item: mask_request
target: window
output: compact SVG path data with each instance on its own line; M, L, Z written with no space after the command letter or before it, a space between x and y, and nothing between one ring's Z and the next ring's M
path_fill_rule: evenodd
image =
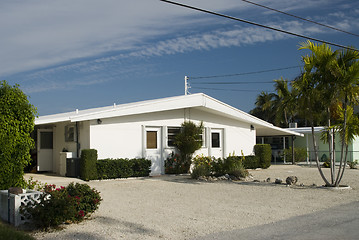
M220 148L220 133L218 132L212 132L211 134L212 148Z
M68 125L66 126L65 127L65 142L71 142L75 141L75 126L73 125Z
M147 131L146 134L147 143L146 146L147 149L157 149L157 131Z
M53 147L53 132L40 132L40 149L52 149Z
M176 146L174 144L176 135L180 133L181 129L180 127L168 127L167 130L167 145L168 147L172 147Z

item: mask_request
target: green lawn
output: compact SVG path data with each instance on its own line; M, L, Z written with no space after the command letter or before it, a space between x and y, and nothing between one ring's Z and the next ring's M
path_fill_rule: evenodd
M15 228L4 223L0 221L0 240L34 240L36 239L26 233L15 229Z

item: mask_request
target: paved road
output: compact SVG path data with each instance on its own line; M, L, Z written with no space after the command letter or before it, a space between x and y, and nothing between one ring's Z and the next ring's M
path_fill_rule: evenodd
M335 240L339 239L344 240L355 240L359 239L359 201L348 204L327 209L326 210L292 218L274 223L245 229L222 232L212 234L199 238L194 238L197 240L223 239L228 240L234 239L239 240L262 240L266 239L277 240Z

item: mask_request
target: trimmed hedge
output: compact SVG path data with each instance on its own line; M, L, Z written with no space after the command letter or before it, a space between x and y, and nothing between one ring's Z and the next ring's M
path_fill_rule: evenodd
M96 164L98 179L110 179L119 178L138 177L149 176L150 171L151 161L146 159L140 158L142 159L108 159L98 160Z
M87 181L97 179L97 170L96 166L97 158L97 150L95 149L85 149L81 151L80 168L80 178L83 180Z
M245 168L246 169L254 169L259 168L259 157L257 156L245 156L243 160L243 164Z
M254 147L255 156L258 156L259 158L259 167L265 169L270 167L271 163L272 152L271 147L269 144L256 144Z
M138 159L133 159L129 160L133 163L132 167L133 171L133 177L140 177L149 176L149 175L151 171L150 169L151 165L151 160L143 159L145 158L142 158Z

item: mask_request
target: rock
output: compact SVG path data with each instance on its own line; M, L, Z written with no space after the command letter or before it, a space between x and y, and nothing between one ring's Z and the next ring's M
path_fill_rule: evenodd
M282 183L282 179L276 178L275 180L275 184L281 184Z
M230 178L229 174L225 174L224 176L228 179L230 179Z
M267 182L271 182L271 178L267 178L266 181Z
M201 176L197 178L199 179L197 180L203 181L207 181L207 178L203 176Z
M21 187L10 187L8 190L10 194L16 194L16 195L24 193L23 192L23 191Z
M286 178L286 183L289 185L295 185L297 183L298 179L296 176L290 176Z
M304 187L304 184L302 183L299 185L302 187Z
M261 182L258 180L253 180L253 182Z

